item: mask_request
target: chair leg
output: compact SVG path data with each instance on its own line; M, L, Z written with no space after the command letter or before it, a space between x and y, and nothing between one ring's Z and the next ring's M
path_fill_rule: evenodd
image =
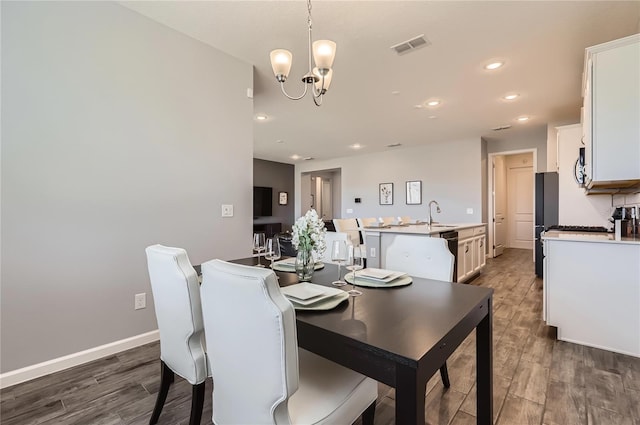
M375 414L376 400L374 400L370 406L362 413L362 424L365 425L372 425L374 424Z
M190 420L189 425L200 425L203 407L205 396L205 382L192 386L192 399Z
M443 384L445 388L449 388L450 387L450 383L447 366L446 362L441 366L440 371L441 377Z
M156 401L155 405L149 424L153 425L157 423L165 402L170 386L174 381L174 373L161 359L161 382Z

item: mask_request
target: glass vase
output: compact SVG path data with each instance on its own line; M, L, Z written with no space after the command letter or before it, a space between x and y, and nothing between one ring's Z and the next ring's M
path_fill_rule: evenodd
M297 275L300 282L305 281L310 281L313 275L315 268L315 261L311 251L309 250L299 250L296 257L295 266L295 270Z

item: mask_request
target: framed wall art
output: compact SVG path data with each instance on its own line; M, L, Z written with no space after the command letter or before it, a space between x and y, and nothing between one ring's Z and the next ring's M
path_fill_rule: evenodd
M422 204L422 181L406 181L406 205L413 205Z
M393 205L393 183L380 183L379 186L379 205Z

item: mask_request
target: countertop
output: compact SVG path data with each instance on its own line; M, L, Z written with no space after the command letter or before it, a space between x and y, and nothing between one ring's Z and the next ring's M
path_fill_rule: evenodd
M394 226L394 225L382 227L366 227L361 229L367 232L394 233L401 234L432 235L452 231L457 231L462 229L483 226L487 223L468 223L444 224L436 223L435 225L429 226L427 224L407 225Z
M552 231L545 231L541 236L542 240L573 241L586 242L603 243L626 244L635 244L640 245L640 236L636 235L635 237L623 237L619 240L616 240L613 233L600 233L580 232L558 231Z

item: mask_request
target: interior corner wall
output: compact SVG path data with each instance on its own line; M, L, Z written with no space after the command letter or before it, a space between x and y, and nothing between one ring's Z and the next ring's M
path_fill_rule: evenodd
M422 219L428 217L428 204L431 199L435 200L440 204L442 213L434 216L435 221L454 223L480 223L482 218L481 155L481 138L473 138L425 145L417 147L401 148L322 161L307 162L296 165L296 194L301 192L301 175L318 170L341 169L342 197L340 218L360 217L401 216L409 216ZM406 181L422 180L422 205L407 205L405 187ZM394 196L393 205L380 205L378 194L380 183L394 183ZM296 217L302 213L300 203L296 203ZM361 198L362 202L356 205L354 198ZM468 208L472 210L471 214L466 213Z
M1 263L1 369L3 373L141 334L157 329L144 249L158 243L186 248L194 265L216 257L225 259L250 255L252 187L253 106L245 91L253 86L252 66L112 2L2 2L2 30ZM134 293L148 293L146 309L134 311ZM221 218L221 204L234 204L235 217Z
M535 172L543 172L547 171L547 125L534 128L527 132L520 133L513 136L498 140L487 138L487 154L513 151L527 149L537 149L536 162L537 166Z
M272 211L272 216L254 218L254 223L282 223L284 230L291 230L294 220L294 206L296 198L294 192L294 165L259 159L253 159L253 185L273 188ZM288 196L288 201L287 205L279 205L279 191L287 192Z

